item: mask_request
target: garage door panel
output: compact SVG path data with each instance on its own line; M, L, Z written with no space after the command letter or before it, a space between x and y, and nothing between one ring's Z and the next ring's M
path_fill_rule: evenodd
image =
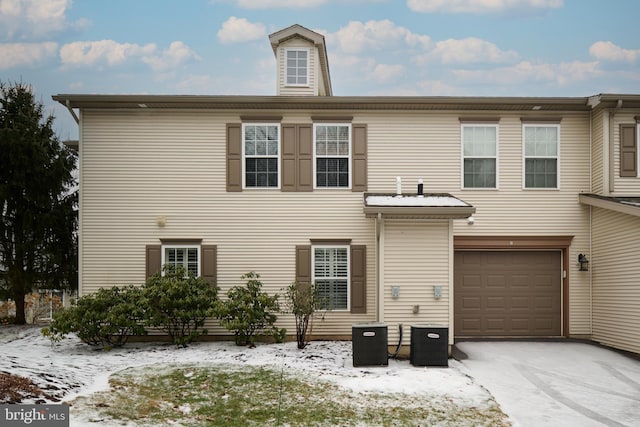
M486 287L491 288L497 289L501 289L505 288L507 283L507 278L503 275L499 275L494 274L490 275L487 275L486 280Z
M466 297L461 299L462 303L460 308L470 310L476 309L480 309L481 307L481 298L479 297Z
M456 251L455 256L454 293L454 335L459 336L559 336L561 332L561 260L560 251Z

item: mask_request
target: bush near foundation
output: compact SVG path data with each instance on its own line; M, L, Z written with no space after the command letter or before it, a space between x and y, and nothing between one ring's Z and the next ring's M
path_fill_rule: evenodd
M157 327L168 334L174 344L185 347L201 335L206 334L207 330L202 328L207 317L214 317L219 302L217 294L217 288L211 285L201 278L197 278L192 274L187 274L185 269L181 266L176 267L169 265L164 265L164 275L157 274L148 279L143 288L143 295L141 303L145 310L145 325Z
M123 287L100 288L96 293L86 295L80 298L71 306L54 313L52 322L49 327L43 328L42 333L53 341L59 341L70 333L74 333L85 343L107 349L124 345L130 335L140 335L147 334L142 323L144 312L140 304L143 289L130 285Z
M278 330L274 325L278 315L274 314L279 311L278 295L270 296L266 293L261 291L262 283L259 279L260 275L251 271L240 278L248 280L245 286L236 286L230 289L227 294L227 300L221 302L218 311L217 316L220 320L221 325L234 332L236 344L253 346L256 336L270 332L277 338L284 339L283 335L286 331Z

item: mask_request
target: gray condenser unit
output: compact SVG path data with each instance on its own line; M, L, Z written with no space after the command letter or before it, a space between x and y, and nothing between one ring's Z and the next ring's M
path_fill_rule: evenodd
M425 325L423 326L411 326L410 363L415 366L448 366L448 328L436 325Z
M375 366L388 365L388 330L387 325L379 323L371 324L356 324L352 325L352 338L353 366Z

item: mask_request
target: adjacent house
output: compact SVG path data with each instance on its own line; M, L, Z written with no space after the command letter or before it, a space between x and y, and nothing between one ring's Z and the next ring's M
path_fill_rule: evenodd
M79 294L91 293L101 287L142 282L166 263L181 264L227 292L247 271L259 272L267 292L276 293L293 281L316 282L327 299L327 313L313 324L315 337L349 339L353 323L384 322L389 326L390 345L399 339L396 325L403 324L407 344L410 325L438 324L450 328L450 344L461 337L574 337L591 339L630 352L640 353L640 174L638 167L640 94L605 94L588 97L334 97L324 37L297 24L269 36L278 72L276 96L212 96L59 94L54 99L79 114L80 200ZM280 325L293 331L293 319L283 315ZM225 334L212 319L209 333Z

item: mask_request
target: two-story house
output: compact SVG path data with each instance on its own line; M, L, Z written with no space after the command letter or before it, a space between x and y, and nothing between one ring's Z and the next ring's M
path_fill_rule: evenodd
M450 344L457 337L581 337L640 354L640 197L637 144L640 115L640 95L603 95L567 98L511 97L342 97L332 95L328 56L323 36L296 24L269 36L278 67L276 96L215 96L59 94L53 98L79 114L80 202L79 279L81 296L106 286L140 283L167 263L180 264L220 287L221 294L241 283L241 274L258 271L268 293L277 293L293 281L315 282L325 297L329 311L313 325L315 337L348 339L355 322L386 322L391 344L398 339L397 325L436 324L450 327ZM293 331L293 317L280 316L279 325ZM213 319L208 326L213 334L226 334Z

